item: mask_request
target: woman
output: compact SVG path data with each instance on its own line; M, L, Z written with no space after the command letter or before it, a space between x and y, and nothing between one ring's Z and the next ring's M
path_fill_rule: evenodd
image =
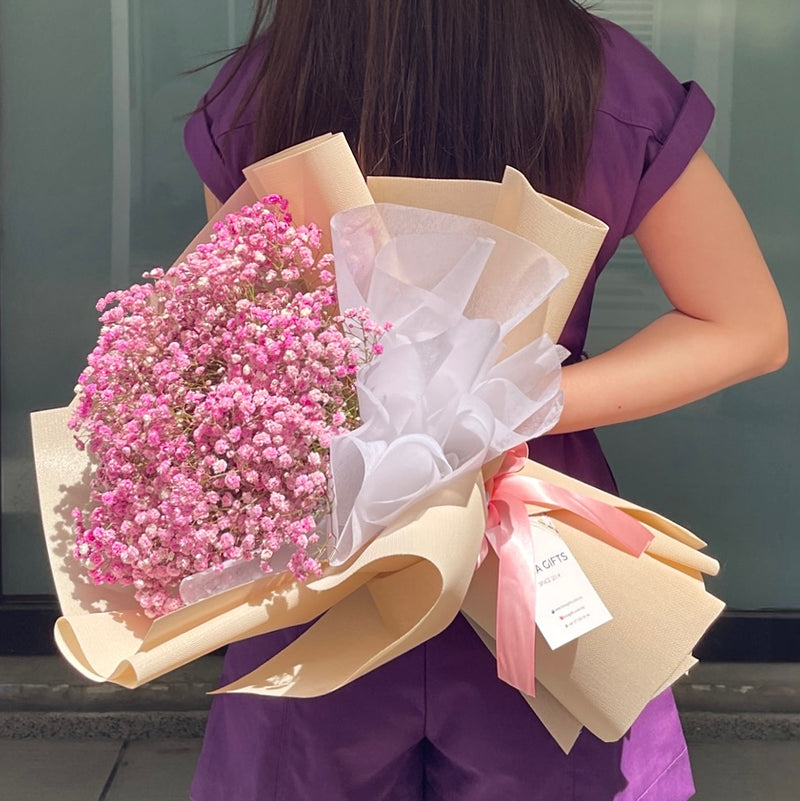
M618 27L596 19L571 0L277 0L272 24L261 34L269 9L260 1L248 43L228 62L186 127L186 146L207 189L211 208L241 184L241 168L258 158L327 131L344 130L365 173L498 179L506 163L523 170L536 188L570 202L607 222L611 229L560 340L573 354L563 372L565 410L555 431L530 445L535 459L612 492L615 486L592 428L659 413L783 365L788 338L782 304L742 211L701 146L714 113L710 103L696 84L680 85L648 51ZM461 617L437 638L329 696L302 701L222 695L214 701L192 795L194 801L314 798L323 801L529 801L682 801L694 793L686 749L670 692L652 701L622 741L606 745L585 731L568 757L560 751L516 691L497 680L494 660ZM674 309L613 350L591 359L581 359L595 281L623 237L633 233ZM298 634L289 630L229 646L223 679L227 682L254 668Z

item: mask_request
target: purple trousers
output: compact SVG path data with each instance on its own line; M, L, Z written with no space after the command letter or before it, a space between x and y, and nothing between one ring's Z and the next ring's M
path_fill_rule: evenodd
M515 689L497 680L495 660L460 615L441 635L329 696L311 699L272 699L240 694L215 696L191 793L192 801L542 801L686 801L694 791L685 742L670 691L653 701L622 740L608 744L584 731L570 754L565 756ZM295 628L229 645L222 681L227 682L249 672L299 634Z

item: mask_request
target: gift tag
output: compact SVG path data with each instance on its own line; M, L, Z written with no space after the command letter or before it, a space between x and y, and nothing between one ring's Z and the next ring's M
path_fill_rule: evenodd
M609 621L612 617L557 530L555 523L547 516L534 516L529 519L536 557L536 624L550 647L556 649Z

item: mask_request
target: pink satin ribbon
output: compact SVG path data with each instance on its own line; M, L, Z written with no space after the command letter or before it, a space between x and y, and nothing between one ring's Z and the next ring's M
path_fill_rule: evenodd
M496 632L498 677L530 696L535 695L534 675L536 579L534 546L526 503L574 513L591 524L586 533L638 558L653 539L653 534L631 516L617 508L540 479L515 475L524 467L528 446L521 444L507 453L499 471L486 485L489 496L488 519L481 557L482 562L490 546L496 552L499 562Z

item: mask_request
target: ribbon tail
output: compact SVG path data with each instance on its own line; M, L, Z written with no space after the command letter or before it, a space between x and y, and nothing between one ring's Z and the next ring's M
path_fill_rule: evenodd
M499 564L496 630L498 677L528 695L535 696L535 616L536 590L534 549L528 516L524 504L513 502L507 506L508 516L504 523L489 534L490 540L498 556Z

